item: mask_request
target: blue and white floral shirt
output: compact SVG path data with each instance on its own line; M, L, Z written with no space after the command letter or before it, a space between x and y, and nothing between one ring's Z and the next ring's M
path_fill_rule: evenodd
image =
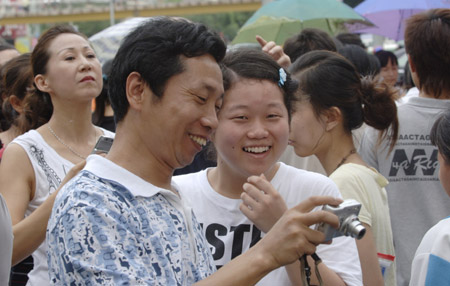
M206 241L191 209L185 206L179 197L169 190L158 188L101 156L91 155L84 170L68 183L60 192L55 201L47 232L49 275L53 285L190 285L212 274L216 268Z

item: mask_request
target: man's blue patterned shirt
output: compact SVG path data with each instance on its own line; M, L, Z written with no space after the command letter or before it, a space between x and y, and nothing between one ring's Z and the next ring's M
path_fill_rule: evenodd
M89 157L85 169L67 184L57 196L48 225L47 235L49 272L51 284L59 285L190 285L212 274L215 269L213 261L205 239L192 211L184 205L180 198L171 191L158 188L102 157L94 155Z

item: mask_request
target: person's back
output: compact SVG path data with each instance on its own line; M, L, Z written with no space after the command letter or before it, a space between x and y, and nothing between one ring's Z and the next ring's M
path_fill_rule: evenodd
M446 217L433 226L425 235L415 253L411 269L411 277L410 286L435 285L448 285L450 280L450 274L447 270L450 265L450 217ZM438 148L439 174L439 179L447 195L450 196L450 109L447 109L445 113L440 116L434 124L430 133L430 140L432 144Z
M447 50L450 43L450 10L433 10L412 17L409 21L405 33L405 44L408 54L414 81L421 91L418 98L411 98L409 102L398 107L399 130L397 142L390 153L385 139L377 147L378 132L372 128L367 129L361 143L360 152L367 163L377 169L390 181L387 191L396 252L397 268L397 280L399 286L408 285L410 277L410 269L414 252L426 231L441 219L450 215L450 200L443 190L438 179L437 156L438 150L429 141L429 135L432 125L441 112L450 107L450 73L448 68L450 61ZM428 49L433 42L433 53Z

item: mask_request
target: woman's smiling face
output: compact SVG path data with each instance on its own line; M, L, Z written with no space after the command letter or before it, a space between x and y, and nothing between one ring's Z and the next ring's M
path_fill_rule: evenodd
M287 146L289 133L288 112L284 102L281 89L274 83L268 80L240 79L225 93L223 104L219 114L219 125L213 137L213 141L218 153L218 164L225 164L230 168L244 176L257 175L264 173L274 166Z

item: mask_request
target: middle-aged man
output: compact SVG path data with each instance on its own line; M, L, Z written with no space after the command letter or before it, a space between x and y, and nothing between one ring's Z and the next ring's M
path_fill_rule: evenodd
M325 236L307 226L323 221L337 227L339 221L333 214L322 211L308 213L313 207L324 204L340 204L339 200L329 197L313 197L285 213L267 235L251 249L214 273L214 262L206 241L192 212L179 197L176 185L172 183L172 174L175 169L189 164L206 143L218 123L216 113L221 105L223 90L222 75L218 64L225 54L226 48L222 40L204 26L183 19L162 17L148 21L127 36L114 59L109 90L117 124L115 142L106 158L96 155L90 156L84 169L60 191L56 199L47 232L49 267L51 283L59 285L193 285L252 285L276 267L293 262L305 253L312 254Z

